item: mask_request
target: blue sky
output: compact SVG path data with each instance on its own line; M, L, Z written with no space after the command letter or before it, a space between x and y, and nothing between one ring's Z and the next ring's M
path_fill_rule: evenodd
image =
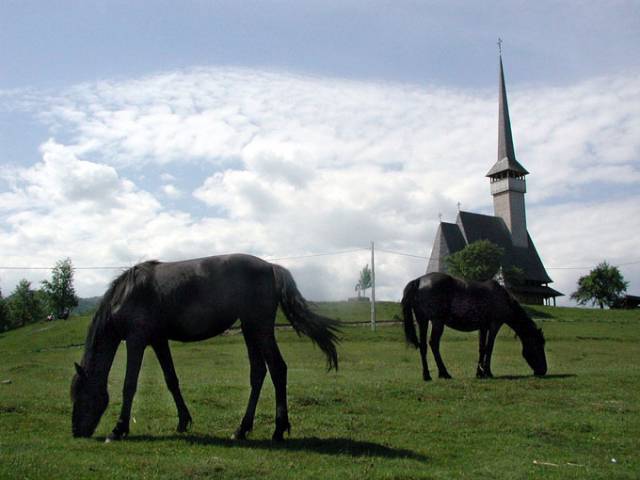
M491 214L491 199L484 175L495 160L497 136L497 37L501 36L517 158L528 170L527 219L530 232L558 290L570 294L578 277L603 259L620 266L635 293L640 281L637 233L640 229L640 80L640 2L517 2L321 1L207 2L80 1L36 2L7 0L0 7L0 266L47 266L68 255L76 266L129 265L148 258L171 260L238 251L275 258L364 249L352 254L280 260L296 275L304 294L313 299L339 299L351 295L371 239L383 249L428 256L440 212L445 220L454 221L458 202L467 210ZM405 283L425 270L426 260L379 253L379 297L397 300ZM76 283L80 295L100 295L115 271L77 270ZM0 270L0 289L7 295L22 276L36 283L47 276L42 270Z

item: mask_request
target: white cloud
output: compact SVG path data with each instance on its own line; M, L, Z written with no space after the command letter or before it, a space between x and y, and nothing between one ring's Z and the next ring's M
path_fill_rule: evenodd
M151 76L130 81L80 85L45 103L41 118L67 141L44 141L40 163L3 174L10 187L0 195L0 246L5 264L50 264L67 255L78 265L128 264L148 257L170 260L237 251L269 256L291 256L367 248L372 239L383 249L428 256L440 213L451 222L455 217L457 201L467 210L491 213L491 199L485 174L496 158L496 93L336 80L248 70L211 68ZM597 79L562 88L527 87L510 90L510 106L518 158L528 170L528 224L539 252L548 266L588 265L606 258L621 263L633 256L640 193L632 188L640 179L640 85L633 75ZM369 261L367 251L352 254L281 261L292 268L305 293L312 298L344 298L351 295L359 270ZM405 283L424 271L427 261L380 252L377 260L380 298L398 299ZM158 193L180 202L180 210L167 211L153 195L125 177L152 168L165 172L145 177L159 179ZM100 293L110 273L78 271L81 294ZM575 270L549 270L559 290L570 293L580 272ZM637 286L640 272L631 268L626 276ZM195 186L191 198L184 189L185 177ZM180 189L175 175L163 171L168 164L180 177ZM596 203L593 192L596 183L599 198L613 197ZM12 282L3 273L2 286ZM626 187L626 198L615 192Z
M169 184L167 184L162 186L162 192L168 197L172 199L177 199L182 197L182 192L175 185Z
M167 183L174 182L176 179L177 178L173 175L165 172L160 175L160 177L161 181Z

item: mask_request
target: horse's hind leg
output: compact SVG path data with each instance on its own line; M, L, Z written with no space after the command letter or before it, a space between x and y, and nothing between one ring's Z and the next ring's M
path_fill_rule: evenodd
M476 374L476 378L486 378L487 376L485 370L485 361L487 340L488 330L487 328L480 328L479 333L479 355Z
M498 327L492 325L489 329L485 351L484 364L484 369L485 377L492 378L493 376L491 369L491 359L496 337L499 330L500 326L496 326Z
M153 344L152 346L163 371L166 384L174 399L177 408L179 420L177 431L181 433L186 432L192 423L192 418L182 396L179 386L179 381L175 371L174 365L168 342L168 340L164 339Z
M442 336L444 328L444 323L439 320L433 320L432 318L431 322L432 326L429 344L433 353L439 372L439 377L441 378L450 379L451 377L446 368L440 354L439 348L440 344L440 340Z
M431 377L429 371L427 359L427 344L428 320L421 318L417 318L417 321L419 329L420 351L423 377L423 381L430 381Z
M254 336L248 333L243 326L244 338L248 353L250 364L250 376L251 392L246 411L242 421L232 438L238 440L242 440L246 439L246 434L252 430L253 426L256 408L267 369L257 341Z
M287 396L287 366L280 352L276 342L273 330L269 335L266 335L261 338L261 351L266 361L275 390L276 404L275 430L272 437L273 441L282 441L284 432L290 433L291 428L288 417Z

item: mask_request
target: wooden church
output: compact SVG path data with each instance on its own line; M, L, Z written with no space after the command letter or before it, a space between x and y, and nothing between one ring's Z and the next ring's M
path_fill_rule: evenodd
M503 279L505 286L520 302L530 304L555 304L555 297L564 295L548 286L553 281L547 273L527 230L525 204L526 183L525 176L530 173L516 160L513 141L507 99L502 58L500 54L499 91L498 158L486 175L490 180L490 185L494 206L494 216L459 211L455 224L440 221L426 272L447 272L445 258L477 240L488 240L502 248L505 252L501 264L503 271L513 271L515 267L521 274L517 280Z

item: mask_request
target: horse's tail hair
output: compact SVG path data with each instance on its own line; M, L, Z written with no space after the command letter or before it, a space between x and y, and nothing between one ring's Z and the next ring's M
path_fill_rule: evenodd
M404 289L403 296L401 303L402 307L405 338L407 343L417 348L419 347L419 343L414 322L413 309L414 298L418 288L419 282L417 279L409 282Z
M109 288L102 298L93 318L86 341L86 347L91 348L100 337L105 333L112 315L118 311L132 294L139 289L148 286L153 280L153 267L160 262L154 261L148 261L131 267L113 280Z
M327 358L328 368L338 370L338 358L336 345L339 341L338 336L340 329L341 321L321 316L311 311L307 302L299 291L291 274L287 269L278 265L273 265L273 269L277 290L280 296L279 303L285 315L297 333L307 335L324 352Z

